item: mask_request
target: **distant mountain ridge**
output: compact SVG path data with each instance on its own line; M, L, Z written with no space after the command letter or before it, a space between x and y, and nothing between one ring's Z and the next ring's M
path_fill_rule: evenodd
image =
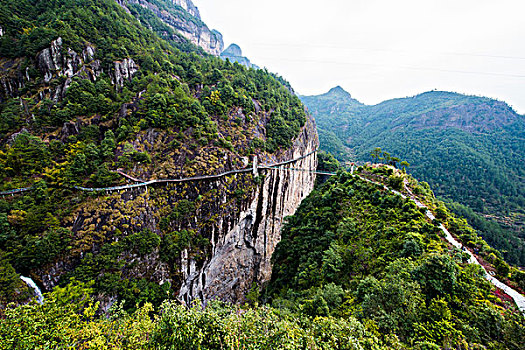
M232 44L220 54L220 57L225 60L227 59L231 62L237 62L249 68L259 69L259 67L250 62L250 61L247 57L243 56L241 48L236 44Z
M484 97L462 95L458 93L442 91L430 91L412 97L389 100L375 105L365 105L354 99L339 86L320 96L302 96L301 99L315 117L318 126L322 149L329 151L342 161L373 161L369 154L376 146L410 163L409 171L417 177L430 183L438 195L448 200L466 205L482 217L470 218L484 223L475 228L484 232L485 239L499 249L507 251L506 258L515 263L525 264L525 255L523 246L525 214L525 169L525 116L518 114L504 102ZM497 221L501 228L494 228L492 219ZM490 234L496 230L499 234Z

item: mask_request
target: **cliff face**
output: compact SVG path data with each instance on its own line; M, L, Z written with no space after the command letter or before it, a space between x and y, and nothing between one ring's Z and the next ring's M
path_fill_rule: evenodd
M313 190L315 175L308 172L285 170L291 168L314 171L317 164L316 150L319 144L314 120L310 117L291 147L273 154L261 153L257 161L262 165L298 160L277 169L260 169L256 180L252 174L240 174L215 180L198 181L180 185L158 186L109 193L105 196L88 198L61 224L75 235L70 255L32 273L33 278L48 292L59 283L63 275L81 266L87 255L100 253L100 245L121 240L117 232L127 235L145 228L162 236L162 219L171 215L182 202L195 203L193 212L170 225L177 232L189 230L196 236L209 241L209 245L203 249L190 246L168 261L161 256L162 247L144 255L131 250L122 252L118 259L125 267L120 271L122 277L141 278L160 284L170 283L180 299L186 302L199 298L204 301L218 299L234 302L241 301L254 284L260 285L270 279L271 271L270 259L280 238L280 231L285 217L293 214L301 202ZM62 39L58 38L50 46L37 54L35 62L47 85L41 94L58 101L63 98L74 77L81 77L95 82L104 71L99 61L95 59L96 48L88 44L80 54L63 46ZM207 169L209 174L245 167L251 159L229 152L217 152L207 148L197 152L185 151L170 155L173 165L155 169L135 168L135 175L146 179L201 175L214 159L221 159L219 167L214 170ZM253 126L232 133L228 126L218 122L220 135L231 137L234 145L247 144L246 138L263 137L271 112L264 112L256 102L257 120ZM132 145L151 154L161 154L172 141L167 134L152 129L140 134ZM120 87L137 72L137 66L132 58L113 62L109 74L112 83ZM193 160L202 164L202 170L195 174L172 175L179 162L195 157L195 153L201 154ZM58 135L61 140L78 134L79 130L98 120L88 122L78 120L64 124ZM3 77L4 95L17 96L18 86L23 87L26 78L22 74L19 80ZM115 295L99 295L107 308L117 299ZM123 116L136 107L132 103L123 105L119 115ZM61 84L47 84L58 77L62 77ZM236 118L246 118L241 109L235 114Z
M76 238L71 255L35 272L32 276L48 291L60 282L61 277L68 271L81 268L87 256L97 253L98 240L117 243L120 238L116 232L122 232L125 236L143 228L161 235L163 218L169 217L184 203L193 203L193 207L171 227L179 232L187 230L193 232L195 237L210 242L203 249L191 245L167 261L162 255L163 245L144 256L128 248L119 255L120 276L124 278L146 279L161 285L169 282L179 299L187 303L198 298L205 302L214 299L235 302L241 301L254 284L259 286L270 279L271 273L270 259L277 244L280 240L280 233L284 218L293 214L301 202L313 189L315 176L312 172L288 170L292 168L312 171L316 170L318 140L314 121L310 118L292 147L274 155L261 157L261 165L296 160L277 169L260 169L256 180L251 173L228 176L218 179L196 181L179 185L161 185L109 193L105 196L89 198L67 219L64 226L71 230ZM143 136L154 144L164 144L162 134L151 132ZM115 295L108 294L98 296L107 309L116 299ZM203 155L204 160L212 155ZM226 158L235 157L230 154Z
M100 60L95 58L96 48L90 44L86 44L82 52L78 53L70 48L63 47L63 39L59 37L51 43L50 47L44 49L37 54L34 63L36 68L43 78L45 84L39 94L39 99L49 98L56 102L63 99L68 88L72 82L73 78L77 77L95 82L101 74L106 73L110 76L112 84L122 87L126 81L130 81L138 70L138 66L131 57L112 62L112 65L104 69ZM27 84L31 84L34 79L29 75L30 66L26 68L25 73L21 68L23 62L19 59L7 59L0 62L0 102L10 97L19 97ZM60 78L60 84L49 84L54 78Z
M204 22L202 22L198 8L189 0L163 0L159 1L137 0L115 0L129 12L131 12L128 7L130 4L139 6L149 10L163 22L178 31L182 36L195 45L199 46L212 55L219 56L223 50L224 46L222 35L215 30L210 30Z
M317 155L314 151L319 147L314 120L310 119L291 149L280 156L278 160L299 159L294 162L280 167L274 170L264 170L259 173L265 178L253 192L251 198L235 216L220 218L212 231L212 255L199 267L184 251L181 269L185 279L180 290L180 298L188 303L192 300L198 298L205 300L218 299L233 302L241 301L254 284L259 286L271 278L271 257L277 244L281 238L281 229L285 217L293 215L301 202L313 189L316 175L310 172L289 170L293 168L314 171L317 165Z
M195 17L200 19L200 14L198 8L189 0L171 0L171 2L183 8L190 14Z

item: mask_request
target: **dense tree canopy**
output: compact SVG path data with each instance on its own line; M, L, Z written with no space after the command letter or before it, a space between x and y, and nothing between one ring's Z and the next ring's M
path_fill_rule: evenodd
M468 220L489 243L502 252L508 262L522 266L525 262L525 234L523 225L525 202L525 170L523 166L525 162L525 142L523 136L525 129L525 117L517 114L507 104L492 99L438 91L421 94L413 97L390 100L373 106L362 105L339 87L323 95L301 97L316 119L322 148L334 154L340 161L388 162L373 156L373 150L378 147L392 156L401 158L411 165L406 169L417 178L428 182L436 193Z

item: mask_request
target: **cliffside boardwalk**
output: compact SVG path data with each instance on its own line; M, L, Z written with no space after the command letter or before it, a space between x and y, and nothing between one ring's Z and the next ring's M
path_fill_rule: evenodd
M213 175L206 175L174 179L158 179L147 181L145 181L135 178L124 173L118 168L117 173L125 177L130 180L137 182L136 184L99 188L93 188L78 186L69 187L77 190L91 192L108 192L126 190L141 187L145 187L156 184L163 183L174 183L215 179L230 175L242 173L248 173L252 172L256 177L259 169L283 169L282 166L296 162L305 158L317 152L318 149L315 150L295 159L267 165L258 164L257 157L254 157L253 165L252 168L247 168L228 171ZM1 196L12 195L32 190L32 187L28 187L24 188L16 189L0 192ZM329 175L336 175L333 173L329 173L317 172L305 169L292 169L295 170L306 171L318 174Z
M259 164L255 155L251 168L247 168L229 171L214 175L206 175L175 179L160 179L141 182L142 180L129 176L118 169L117 172L128 179L139 183L134 184L119 186L100 188L89 188L78 186L73 186L73 188L81 191L96 192L106 191L107 192L125 190L153 185L161 183L176 183L194 181L199 181L220 178L229 175L252 172L255 177L258 173L258 170L278 170L299 171L332 176L336 173L313 171L308 169L292 168L284 168L285 165L291 164L305 158L318 151L318 148L307 154L291 160L267 165ZM510 287L490 275L471 252L467 250L467 253L470 257L468 263L480 265L485 274L485 278L495 286L511 296L521 312L525 315L525 297ZM431 221L436 218L425 205L414 198L405 195L384 185L358 175L354 173L354 166L352 166L351 171L352 176L356 176L365 181L381 186L386 190L391 192L404 198L408 198L414 202L419 208L427 209L426 215ZM460 250L461 245L442 224L439 227L443 232L447 241ZM33 190L32 187L23 188L0 192L1 196L18 194L24 192Z

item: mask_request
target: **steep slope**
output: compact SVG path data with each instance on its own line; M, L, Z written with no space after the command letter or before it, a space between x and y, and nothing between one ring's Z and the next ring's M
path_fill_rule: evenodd
M340 171L308 196L285 226L282 240L275 251L273 279L261 298L254 287L247 296L248 302L240 307L212 301L204 307L198 303L190 308L174 300L165 300L159 309L147 303L129 314L116 307L110 316L95 316L88 285L76 282L55 290L43 305L33 304L7 309L5 317L0 319L0 344L7 349L72 346L79 349L92 348L99 344L109 344L116 348L151 349L352 349L392 349L415 350L442 349L521 349L525 335L525 319L504 291L491 286L483 269L471 263L473 254L496 277L517 289L525 287L525 273L510 268L466 223L451 216L442 203L436 200L427 184L420 184L408 175L391 167L359 167L351 174ZM450 233L466 243L465 249L452 238ZM269 300L273 303L259 306L257 302Z
M116 0L116 2L142 22L146 26L153 30L161 37L169 41L173 41L179 44L184 43L185 39L194 44L200 47L206 52L215 56L219 56L224 47L222 36L218 31L209 29L206 24L202 21L198 8L193 4L191 0Z
M340 160L371 161L370 152L378 147L410 163L409 171L417 177L430 183L439 197L462 204L451 204L475 226L489 243L504 253L507 260L514 264L525 264L524 233L525 203L525 170L522 166L525 162L525 117L517 114L505 103L491 99L438 91L426 93L412 97L387 101L374 106L364 106L347 95L332 91L327 94L301 98L316 118L318 123L322 147L333 152Z
M372 324L385 343L383 348L420 349L491 347L506 349L519 349L525 338L525 319L510 297L491 286L480 267L469 264L471 257L459 247L473 251L491 273L522 292L525 285L525 274L508 266L463 220L458 220L449 213L441 202L436 200L427 184L422 185L402 172L389 167L359 167L354 174L340 172L314 191L301 205L296 213L286 224L273 258L274 267L266 298L272 299L272 306L314 316L355 317L364 324ZM449 243L442 227L465 243L457 248ZM436 215L425 214L426 206ZM391 192L384 184L400 192Z
M93 290L105 309L118 300L126 300L125 309L134 308L137 302L149 301L157 305L167 298L176 298L189 302L195 298L240 301L254 284L260 285L270 277L269 259L280 237L280 226L285 215L290 215L314 186L314 174L287 172L286 167L315 168L318 141L314 123L300 102L281 81L265 71L257 71L207 55L195 46L163 40L113 1L58 0L51 4L47 1L15 0L0 3L0 21L3 35L0 39L0 193L0 252L3 276L1 295L25 295L17 275L30 276L46 293L73 280L94 282ZM252 174L254 155L262 166L287 162L279 169L262 169Z

